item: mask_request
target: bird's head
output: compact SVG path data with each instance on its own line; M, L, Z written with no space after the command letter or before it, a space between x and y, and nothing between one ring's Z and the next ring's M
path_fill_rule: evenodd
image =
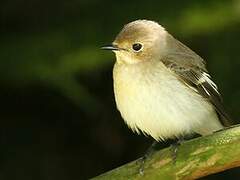
M145 20L136 20L124 26L124 27L117 36L114 41L110 46L106 46L101 49L112 50L116 54L116 58L118 63L133 64L148 61L154 60L158 60L165 52L166 40L167 32L162 26L157 23L153 21Z

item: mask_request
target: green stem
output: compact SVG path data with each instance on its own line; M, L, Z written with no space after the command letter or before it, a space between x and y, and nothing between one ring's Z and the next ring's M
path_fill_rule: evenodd
M107 180L112 179L116 180L127 179L166 179L170 180L181 179L194 179L206 176L215 173L220 172L232 168L240 166L240 126L236 126L207 136L193 139L182 143L178 150L177 158L175 163L173 162L170 149L168 148L163 149L153 154L152 158L145 162L144 174L142 176L139 172L140 164L136 162L139 160L134 161L108 172L94 178L92 179L99 180Z

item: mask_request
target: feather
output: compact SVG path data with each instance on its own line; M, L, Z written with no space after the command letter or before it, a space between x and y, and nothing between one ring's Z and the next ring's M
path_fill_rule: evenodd
M230 119L228 115L225 111L222 103L222 99L220 94L216 85L212 80L206 69L204 60L187 47L180 42L174 39L177 43L178 47L175 47L175 51L174 51L163 58L161 60L165 65L167 67L175 73L179 79L189 87L199 94L204 98L205 98L214 106L216 111L219 116L219 120L221 121L222 125L227 126L231 125Z

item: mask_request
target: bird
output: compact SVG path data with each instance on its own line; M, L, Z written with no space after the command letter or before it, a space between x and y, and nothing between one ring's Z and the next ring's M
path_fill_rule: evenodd
M113 82L116 105L124 121L130 129L138 134L143 134L147 136L151 136L156 142L165 141L168 139L178 139L187 135L194 134L198 134L202 136L208 135L220 130L229 125L229 117L223 106L222 99L217 86L213 81L206 67L206 62L197 54L185 45L176 39L162 26L154 21L142 19L144 20L136 20L125 25L110 45L102 47L102 49L114 51L116 59L113 69Z

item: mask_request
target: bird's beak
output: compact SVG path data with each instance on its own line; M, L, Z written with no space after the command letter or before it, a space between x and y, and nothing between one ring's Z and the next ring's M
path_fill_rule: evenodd
M107 45L100 48L104 50L108 50L117 51L121 49L116 45L112 44L111 45Z

